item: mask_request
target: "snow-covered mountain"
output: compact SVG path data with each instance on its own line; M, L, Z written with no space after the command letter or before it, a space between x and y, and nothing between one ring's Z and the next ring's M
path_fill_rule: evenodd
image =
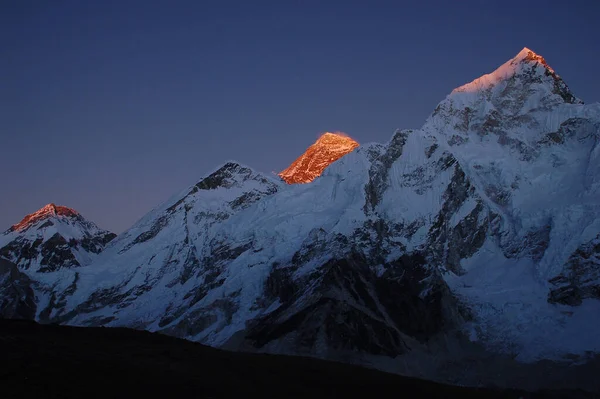
M125 326L156 331L227 348L310 355L348 361L368 362L388 356L405 365L404 372L430 377L463 356L468 345L524 362L546 359L583 359L600 351L597 316L600 311L600 200L600 104L584 105L542 57L525 48L497 70L453 91L439 104L420 130L398 130L387 144L343 145L346 154L326 167L321 176L309 184L289 185L231 161L147 214L100 253L89 266L62 270L54 298L37 307L36 319L79 325ZM301 158L284 178L306 173L311 162ZM427 372L424 359L428 356L439 361L442 352L448 361ZM460 343L458 351L448 336Z
M279 173L280 177L289 184L302 183L309 183L322 174L329 165L358 147L359 143L342 133L334 133L326 132L286 169Z
M69 268L83 266L89 264L95 255L102 251L108 242L117 235L98 228L95 224L83 218L79 213L72 209L50 203L37 211L24 217L21 221L10 228L0 236L0 256L16 264L20 269L35 272L52 272L64 268Z
M435 136L455 157L485 208L485 238L478 242L479 248L469 257L459 257L460 268L446 278L451 288L470 308L475 316L472 326L474 336L495 342L499 347L512 349L520 359L552 357L563 353L600 352L600 341L594 331L598 326L595 322L600 303L598 271L600 264L593 261L594 244L600 230L600 148L598 144L600 132L600 104L584 105L542 57L525 47L518 55L493 72L455 90L439 104L422 129L423 134Z
M542 57L525 48L516 57L493 72L455 90L439 105L423 127L423 131L435 134L446 142L492 212L494 223L491 227L498 247L507 258L530 258L535 264L534 273L537 278L551 283L550 302L578 304L585 298L600 298L600 282L590 266L577 258L589 259L597 250L593 250L600 228L598 192L600 188L600 150L598 143L600 124L600 104L585 105L571 93L562 79L550 68Z

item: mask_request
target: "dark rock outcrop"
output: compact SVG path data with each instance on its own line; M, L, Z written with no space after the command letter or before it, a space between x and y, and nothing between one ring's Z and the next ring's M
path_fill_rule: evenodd
M0 258L0 318L23 319L33 320L35 316L37 308L35 298L35 293L33 289L33 282L28 276L21 272L15 264L4 259Z
M574 306L580 305L584 299L591 298L600 299L600 234L596 238L581 246L572 254L564 268L563 272L549 281L553 287L549 292L548 301L551 303L559 303Z
M429 267L422 255L403 256L391 264L385 266L386 271L380 276L369 266L369 262L362 254L352 253L342 259L332 259L307 276L296 279L292 278L293 268L278 268L273 270L266 282L266 292L281 305L266 317L253 321L246 332L246 338L254 346L260 348L274 341L285 342L289 350L300 353L320 353L323 349L339 351L355 351L393 356L407 352L410 348L407 339L426 340L437 333L456 325L455 314L448 310L457 307L442 279Z

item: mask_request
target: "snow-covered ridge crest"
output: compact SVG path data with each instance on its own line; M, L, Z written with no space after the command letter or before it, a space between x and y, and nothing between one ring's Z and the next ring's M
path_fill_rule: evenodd
M196 183L175 194L165 201L154 208L145 215L131 227L134 228L144 225L156 217L157 214L162 213L175 207L182 202L184 198L194 194L201 188L212 190L220 189L229 189L243 185L244 181L257 179L269 185L278 186L282 184L280 180L259 172L247 165L232 159L230 159L214 167L200 177ZM229 190L226 196L235 195L233 191ZM216 177L220 177L218 182L213 179ZM223 196L223 200L228 199ZM218 197L219 194L214 194Z
M545 135L561 130L561 125L569 119L594 117L598 115L598 106L584 106L582 101L574 95L564 81L547 63L544 58L525 47L521 52L496 70L454 90L443 100L437 106L422 128L425 131L442 133L450 146L460 146L468 141L497 143L520 153L522 159L530 159L536 155L538 144L545 140ZM486 145L486 150L491 150L491 146Z
M129 229L121 234L111 245L111 251L115 251L121 254L144 247L143 243L154 240L156 237L169 236L183 227L182 235L189 236L196 229L208 229L214 224L218 224L227 219L233 214L244 209L264 197L276 193L283 183L238 162L230 160L206 173L196 183L175 195L145 215Z

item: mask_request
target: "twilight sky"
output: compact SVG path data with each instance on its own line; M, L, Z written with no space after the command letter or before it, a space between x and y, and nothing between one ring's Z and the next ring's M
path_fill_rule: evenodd
M39 0L6 0L0 6L0 232L50 201L74 208L102 227L119 233L171 195L198 181L203 175L231 158L267 173L284 169L324 131L344 131L361 143L388 141L396 128L419 128L438 103L454 88L496 68L526 46L542 55L584 102L600 102L600 31L597 27L600 2L588 0L372 1L267 1Z

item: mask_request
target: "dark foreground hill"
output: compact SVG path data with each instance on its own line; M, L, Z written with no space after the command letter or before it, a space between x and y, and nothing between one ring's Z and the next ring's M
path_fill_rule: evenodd
M450 386L414 379L349 365L306 358L229 352L158 334L121 328L82 328L52 325L41 325L30 321L0 320L0 398L82 398L159 397L220 398L263 397L267 398L404 397L439 397L480 398L595 397L581 392L548 392L535 394L516 391L500 391Z

